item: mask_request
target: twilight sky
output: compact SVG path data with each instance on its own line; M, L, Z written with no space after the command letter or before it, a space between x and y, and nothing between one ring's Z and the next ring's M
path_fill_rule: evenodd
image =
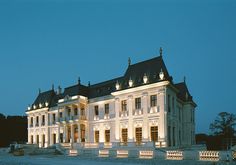
M7 115L24 115L28 104L33 102L38 93L38 87L43 91L51 88L52 83L65 87L75 84L79 75L83 84L87 84L89 80L92 84L123 75L128 65L127 58L131 57L132 63L134 63L152 58L159 54L159 46L163 47L163 57L166 65L175 82L181 82L185 76L190 91L198 106L196 110L196 132L209 132L209 125L220 111L226 111L235 113L236 109L234 105L236 89L236 1L230 0L205 0L195 2L167 0L156 1L152 0L102 0L98 2L90 0L67 1L61 0L24 0L20 1L14 0L0 0L0 7L0 113Z

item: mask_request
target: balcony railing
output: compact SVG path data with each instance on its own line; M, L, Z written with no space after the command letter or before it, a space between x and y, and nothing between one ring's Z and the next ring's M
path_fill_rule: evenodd
M133 110L133 115L137 116L138 115L142 115L143 113L143 109L137 109Z
M110 118L109 114L105 114L104 117L104 119L110 119Z
M99 116L97 115L95 115L94 118L94 120L99 120Z
M128 115L128 111L121 111L120 113L120 117L127 117Z
M86 116L85 115L81 115L80 118L80 120L86 120Z
M39 125L39 123L37 123L36 122L35 127L38 127Z

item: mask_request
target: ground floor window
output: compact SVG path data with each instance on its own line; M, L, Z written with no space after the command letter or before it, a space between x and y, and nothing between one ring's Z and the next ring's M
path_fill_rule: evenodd
M34 142L33 139L33 135L31 135L31 144L35 143Z
M125 144L127 144L128 138L128 129L127 128L123 128L121 132L122 136L122 142Z
M60 133L60 142L63 143L63 133Z
M95 131L94 132L94 139L95 143L99 143L99 131L97 130Z
M45 147L45 134L43 134L42 137L42 147Z
M85 142L85 126L86 125L82 124L80 126L81 134L80 132L81 136L81 142Z
M37 135L36 138L36 144L39 144L39 135Z
M110 130L105 130L105 142L110 142Z
M53 134L53 144L56 144L56 134Z
M150 126L151 137L151 141L157 142L158 140L158 126L152 126L151 128Z
M137 145L140 145L142 141L142 127L137 127L136 129L135 127L135 131L136 141Z

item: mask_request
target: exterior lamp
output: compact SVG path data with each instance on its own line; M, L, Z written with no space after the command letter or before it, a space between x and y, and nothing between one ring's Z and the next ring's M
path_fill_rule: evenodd
M116 83L116 87L115 85L116 89L117 91L118 89L119 91L120 87L118 80Z
M144 74L143 78L143 82L146 84L148 80L148 78L146 74Z
M162 81L164 78L164 72L162 70L162 68L159 74L159 77Z
M129 82L127 83L129 83L129 87L132 87L133 86L133 82L131 78L130 78Z

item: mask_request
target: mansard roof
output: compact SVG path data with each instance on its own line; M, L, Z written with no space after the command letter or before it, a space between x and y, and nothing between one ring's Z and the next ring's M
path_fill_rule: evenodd
M190 102L194 103L195 107L196 106L195 102L194 102L192 97L185 82L181 82L173 85L180 91L177 93L177 97L181 100L185 102Z
M169 74L164 62L162 56L159 56L148 60L133 64L129 64L129 65L123 76L113 79L99 83L87 86L80 84L80 82L77 84L66 88L62 94L56 94L55 90L50 90L39 94L33 104L31 110L34 104L39 109L39 104L43 104L44 107L46 102L48 103L48 107L52 107L57 105L59 99L63 98L68 95L69 96L81 95L90 98L88 99L104 96L109 95L117 89L115 88L117 81L120 86L119 90L123 90L144 85L143 78L145 74L148 79L146 84L150 84L166 80L170 81L173 85L172 78ZM192 101L192 97L189 92L184 81L183 83L173 84L180 92L176 95L183 101ZM164 79L162 80L160 79L159 74L162 71L164 74ZM133 82L133 86L129 88L129 82L130 78ZM187 92L188 97L185 96Z

